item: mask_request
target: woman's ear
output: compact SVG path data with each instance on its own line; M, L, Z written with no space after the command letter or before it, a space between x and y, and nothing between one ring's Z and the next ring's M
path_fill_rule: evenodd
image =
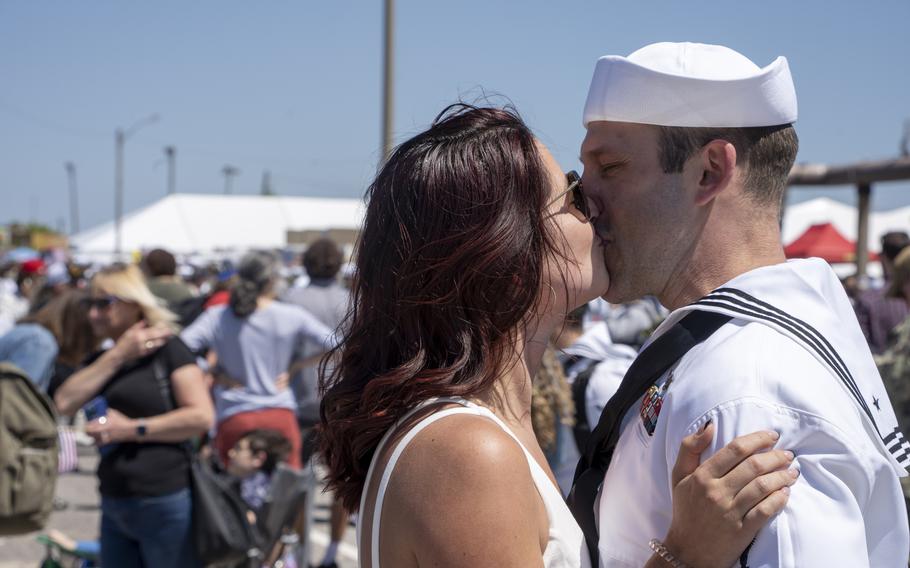
M724 139L716 139L705 145L697 155L698 160L696 164L700 171L695 202L700 206L708 204L729 186L734 174L737 159L735 146Z

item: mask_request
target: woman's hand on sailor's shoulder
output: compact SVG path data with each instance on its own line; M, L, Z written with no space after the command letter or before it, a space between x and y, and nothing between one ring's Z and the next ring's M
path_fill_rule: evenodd
M789 489L798 479L799 471L790 467L794 457L792 452L773 448L780 436L774 431L762 431L737 437L699 466L700 456L713 439L715 425L708 423L702 430L684 439L673 472L673 519L664 543L670 552L686 565L702 567L727 566L733 565L769 520L784 508L789 498Z

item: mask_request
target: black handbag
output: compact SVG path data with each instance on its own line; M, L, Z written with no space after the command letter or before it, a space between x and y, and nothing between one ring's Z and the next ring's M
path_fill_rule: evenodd
M194 536L197 553L203 564L242 564L261 556L258 540L255 531L246 517L247 508L226 479L214 471L211 466L194 456L191 462L191 476Z
M246 517L247 507L226 477L219 474L207 463L200 459L188 442L183 444L190 462L190 467L194 540L198 557L204 565L215 564L242 565L261 556L257 534ZM170 384L169 374L160 358L155 357L153 361L155 378L162 396L169 410L176 408Z

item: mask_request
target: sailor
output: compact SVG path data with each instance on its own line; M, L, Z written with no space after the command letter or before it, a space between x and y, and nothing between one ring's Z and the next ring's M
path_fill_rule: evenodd
M625 56L605 56L597 62L583 115L587 132L582 148L584 190L598 211L597 227L613 282L604 298L618 304L652 293L672 312L639 355L601 415L577 469L570 504L585 533L594 566L642 566L654 552L683 567L687 560L673 534L667 534L672 513L671 472L682 438L713 422L716 434L705 458L739 435L764 428L780 432L778 447L794 451L798 477L786 508L765 527L739 560L739 566L907 566L910 536L899 477L906 476L910 445L905 441L849 301L832 269L819 259L785 261L779 227L782 198L799 143L792 125L797 119L796 93L786 59L781 56L763 69L728 47L688 43L657 43Z

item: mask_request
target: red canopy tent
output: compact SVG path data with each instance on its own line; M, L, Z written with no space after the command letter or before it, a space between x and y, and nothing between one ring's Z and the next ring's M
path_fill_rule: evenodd
M802 235L785 247L786 258L801 258L816 257L821 258L831 263L837 263L856 262L856 244L845 237L830 223L811 225ZM878 256L870 252L869 260L877 260Z

